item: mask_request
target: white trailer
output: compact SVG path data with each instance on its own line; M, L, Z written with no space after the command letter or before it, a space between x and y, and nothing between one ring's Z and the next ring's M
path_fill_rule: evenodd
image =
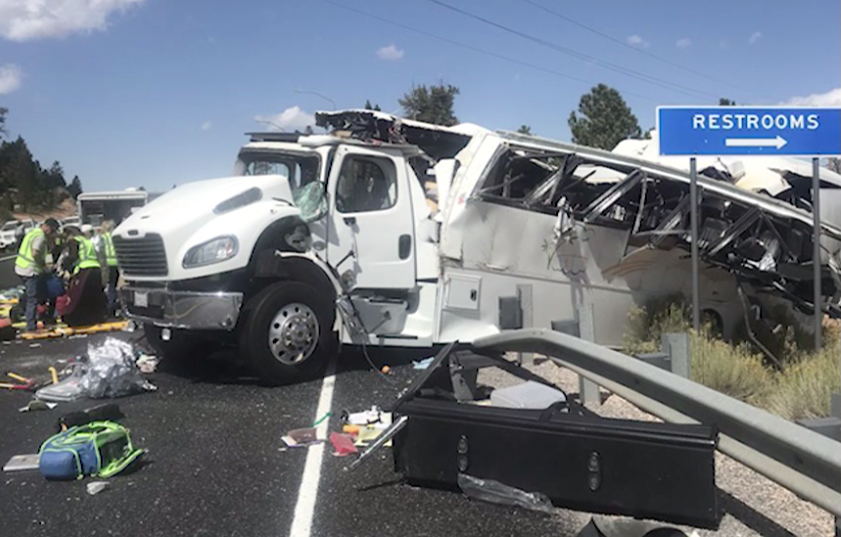
M104 191L80 194L77 198L77 213L80 225L88 224L97 229L105 220L113 220L117 225L139 208L147 204L149 200L155 198L146 191L130 188L122 191Z
M143 324L150 341L164 353L176 345L227 342L238 344L248 362L268 381L287 381L321 369L339 341L350 344L421 346L470 340L520 326L551 327L554 322L574 319L579 305L593 304L596 342L614 346L620 344L630 308L653 298L690 293L688 175L683 171L636 158L514 133L494 132L470 124L447 128L401 119L378 112L357 110L317 114L319 125L333 128L329 135L257 133L240 150L233 176L181 185L133 213L113 233L125 285L121 292L127 316ZM701 196L702 308L727 336L766 295L786 300L808 312L811 214L801 208L703 176L698 179ZM825 310L838 311L837 261L841 229L824 225L827 272ZM437 185L437 211L421 184L433 174Z

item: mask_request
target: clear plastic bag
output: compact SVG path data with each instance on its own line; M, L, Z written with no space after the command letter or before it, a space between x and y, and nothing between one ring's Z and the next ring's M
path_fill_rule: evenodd
M526 492L493 480L476 478L459 472L457 480L460 488L469 498L502 505L522 507L531 510L551 514L554 510L550 500L546 495L538 492Z
M84 395L94 399L119 397L145 391L151 391L157 388L144 379L135 362L133 346L131 344L109 336L101 343L90 343L88 347L87 360L84 364L84 372L79 383Z

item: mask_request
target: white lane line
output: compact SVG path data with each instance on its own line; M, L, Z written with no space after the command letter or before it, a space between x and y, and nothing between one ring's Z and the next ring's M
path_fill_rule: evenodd
M305 465L289 537L311 537L312 523L318 491L322 463L324 455L325 442L308 448ZM335 384L336 357L334 356L329 362L323 381L314 421L320 418L330 411ZM328 417L317 426L317 437L326 438L330 420Z

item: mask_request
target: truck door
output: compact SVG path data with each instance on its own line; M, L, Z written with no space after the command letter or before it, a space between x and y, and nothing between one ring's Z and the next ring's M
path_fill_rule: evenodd
M343 275L350 270L353 277L351 286L360 289L409 289L415 287L415 252L414 221L405 160L397 153L391 154L353 146L340 146L337 150L328 186L330 209L328 221L327 259Z

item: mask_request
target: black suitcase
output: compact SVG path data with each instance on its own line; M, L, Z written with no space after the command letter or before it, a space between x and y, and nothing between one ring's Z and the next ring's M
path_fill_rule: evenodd
M596 415L572 401L541 410L480 406L468 400L482 390L475 381L478 368L493 364L525 379L536 380L529 372L498 356L479 355L450 346L441 351L428 369L391 408L395 418L408 417L407 423L393 439L394 466L412 485L457 489L459 473L476 478L495 480L514 488L547 495L555 506L595 513L631 516L713 529L717 529L721 516L716 499L714 456L717 439L716 427L703 425L681 425L608 419Z

